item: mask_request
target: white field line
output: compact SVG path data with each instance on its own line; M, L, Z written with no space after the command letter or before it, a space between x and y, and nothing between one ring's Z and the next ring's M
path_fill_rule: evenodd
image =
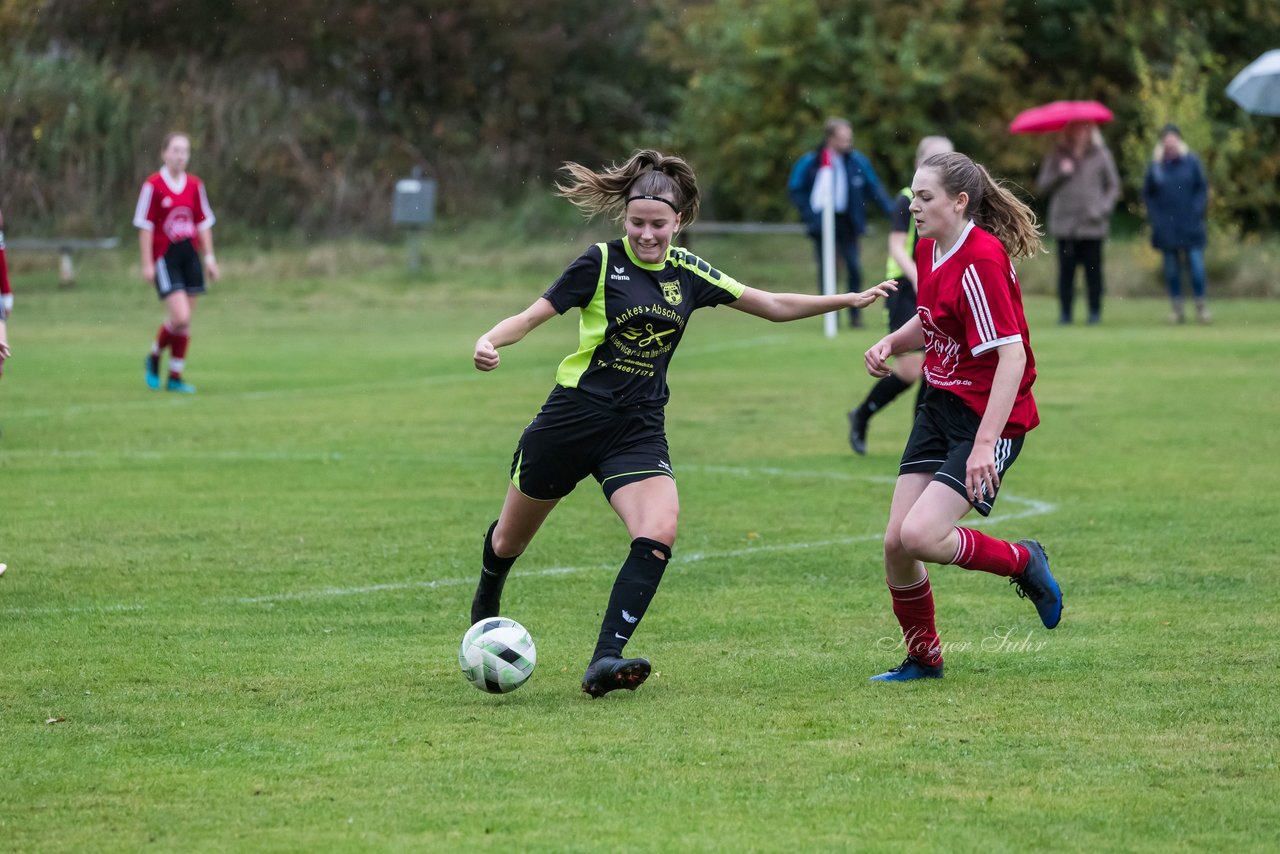
M471 577L387 583L361 586L320 588L248 597L221 597L204 600L206 605L245 605L362 595L374 593L473 585L477 579ZM678 556L679 563L689 563L759 554L822 548L879 540L880 533L809 542L752 546L734 549L701 552ZM10 608L0 613L16 616L45 614L110 613L146 610L145 604L117 604L112 605L59 608ZM616 565L604 563L511 572L512 577L540 578L616 569Z
M87 403L40 409L17 409L6 412L6 418L25 417L39 418L56 417L71 417L93 413L153 409L161 407L195 406L205 399L212 399L219 402L234 401L272 401L317 396L334 396L410 387L423 387L477 381L483 376L477 372L437 376L410 377L340 385L323 385L307 388L283 388L200 396L175 395L158 392L145 392L146 396L139 399Z
M328 588L251 597L239 597L214 600L223 603L248 604L355 595L376 592L416 589L432 589L451 586L475 585L476 577L448 578L427 581L404 582L344 588ZM704 552L678 556L677 563L697 562L749 555L827 547L881 539L881 534L870 534L813 542L754 546L735 549ZM568 575L595 571L616 570L616 564L600 564L549 568L540 570L512 571L511 577L543 577Z
M14 409L10 406L4 414L7 419L28 418L71 417L93 413L155 409L159 407L197 406L203 398L219 401L271 401L310 397L338 396L407 388L425 387L482 381L486 375L477 371L454 374L422 376L300 388L284 388L237 392L197 397L138 391L141 398L74 404L58 407ZM684 349L682 363L702 356L743 349L780 344L788 340L786 335L770 335ZM554 381L554 365L550 364L500 369L501 376L539 374L545 377L548 392Z
M204 600L206 605L247 605L365 595L376 593L439 588L475 584L475 577L467 576L344 587L327 587L250 597L220 597ZM762 544L736 548L677 554L676 565L772 553L831 548L867 542L879 542L882 532L796 543ZM779 469L755 469L695 465L687 467L713 473L799 477L845 481L892 482L893 478L838 472L807 472ZM1057 507L1051 503L1005 493L1000 496L1004 507L1013 504L1017 509L989 517L975 517L965 524L972 526L984 526L1052 513ZM59 608L8 608L0 613L11 616L59 614L136 612L148 608L144 603ZM513 577L540 578L616 569L616 564L591 564L512 572Z
M130 461L149 462L187 461L317 463L367 462L418 463L438 461L453 462L469 458L454 454L403 454L399 455L317 451L309 452L271 450L175 451L140 449L104 450L19 449L0 451L0 460L37 459L102 462Z

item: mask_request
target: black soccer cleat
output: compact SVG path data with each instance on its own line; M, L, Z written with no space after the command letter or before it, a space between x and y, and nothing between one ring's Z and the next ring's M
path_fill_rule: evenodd
M606 656L597 660L590 665L583 677L582 690L594 698L600 698L611 691L619 689L634 690L648 678L651 672L651 666L648 660L641 658L623 658L615 656Z
M866 435L868 418L861 406L848 412L848 418L850 426L849 435L849 442L853 451L860 455L866 455Z

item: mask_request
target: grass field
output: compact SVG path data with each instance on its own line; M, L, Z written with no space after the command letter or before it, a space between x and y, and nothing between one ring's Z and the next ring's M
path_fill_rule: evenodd
M62 292L44 272L20 272L10 335L15 354L0 385L0 559L10 567L0 586L0 850L490 850L533 851L832 850L1272 850L1280 834L1278 746L1280 396L1275 383L1280 301L1218 301L1214 326L1169 328L1158 300L1113 299L1102 327L1054 327L1048 299L1029 299L1043 426L1032 434L986 531L1045 541L1066 595L1063 625L1049 633L1000 579L947 567L932 572L949 669L943 682L884 687L864 680L902 658L882 576L879 541L910 409L901 402L874 420L866 459L848 452L844 411L869 387L859 356L879 330L822 338L819 320L773 326L725 308L697 314L672 368L668 426L682 497L681 534L662 591L628 651L651 657L656 673L641 690L591 701L577 689L627 536L590 482L564 502L518 565L503 610L532 630L540 663L529 685L508 696L487 696L466 685L456 667L484 529L498 511L512 448L576 337L576 320L555 321L506 353L499 372L481 376L469 363L475 336L533 299L581 246L554 242L502 253L434 237L424 280L409 281L391 250L357 245L267 256L221 250L227 279L199 308L188 372L196 397L147 392L141 356L162 315L148 289L128 279L125 254L83 261L79 287ZM729 272L764 286L811 281L808 249L706 239L698 249Z

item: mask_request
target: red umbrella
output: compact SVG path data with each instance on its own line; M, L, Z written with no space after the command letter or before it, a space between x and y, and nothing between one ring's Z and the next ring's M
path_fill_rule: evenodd
M1056 101L1023 111L1010 123L1009 130L1013 133L1043 133L1060 131L1071 122L1086 122L1105 123L1113 120L1113 113L1104 105L1096 101Z

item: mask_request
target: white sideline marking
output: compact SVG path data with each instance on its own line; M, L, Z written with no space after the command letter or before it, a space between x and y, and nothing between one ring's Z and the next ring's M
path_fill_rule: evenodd
M321 385L310 387L266 389L205 395L203 399L250 401L267 401L314 396L338 396L346 394L481 381L486 375L478 370L454 374L398 378L337 385ZM8 418L28 417L37 418L78 415L92 413L197 405L200 401L192 396L153 393L139 390L138 394L147 396L139 399L76 404L58 408L27 408L5 413ZM784 335L770 335L705 346L682 349L683 361L703 355L712 355L728 351L780 344L788 340ZM555 372L540 364L500 370L503 376L530 374L546 375L549 390Z
M28 615L94 613L110 613L146 610L147 606L143 604L117 604L113 605L97 605L61 608L55 607L31 608L9 608L0 613L17 616Z
M393 592L397 590L431 590L475 583L474 576L460 579L435 579L428 581L397 581L387 584L370 584L345 588L323 588L262 595L258 597L223 597L206 600L206 604L256 604ZM693 563L777 552L793 552L871 542L883 538L883 533L842 536L805 543L784 543L751 545L747 547L681 554L675 559L681 563ZM715 474L749 476L762 475L825 480L891 482L895 479L880 475L858 475L843 471L801 471L768 467L749 469L745 467L692 465L683 467ZM979 516L965 523L974 528L1034 516L1042 516L1057 510L1055 503L1003 493L999 495L1006 508L1009 503L1021 504L1021 510L988 517ZM12 616L43 615L50 613L106 613L145 611L145 604L109 604L109 606L88 606L69 608L6 608L2 613ZM549 567L544 570L513 571L511 575L517 577L545 577L615 569L614 563L594 563L594 565Z
M328 463L355 462L453 462L469 459L465 456L424 453L393 455L319 451L315 452L226 450L222 451L164 451L141 449L108 451L98 450L61 450L19 449L0 451L0 459L33 459L160 462L174 460L234 462L305 462Z
M476 583L475 577L438 579L430 581L402 582L347 588L330 588L251 597L228 598L218 601L248 604L337 596L345 596L376 592L412 589L432 589L449 586L472 585ZM880 539L882 534L856 536L816 542L753 546L743 548L682 555L678 558L679 563L692 562L763 553L806 549ZM616 569L616 564L607 564L603 564L550 568L541 570L513 571L511 577L541 577L576 574L584 572Z
M479 372L436 376L412 377L372 381L365 383L341 385L323 385L312 387L267 389L211 395L206 395L204 399L254 401L287 399L317 395L338 396L345 394L418 386L427 386L476 381L484 376ZM57 408L16 410L6 416L48 417L67 416L121 410L151 409L162 406L190 406L199 404L196 396L147 393L147 397L139 399L78 404Z

